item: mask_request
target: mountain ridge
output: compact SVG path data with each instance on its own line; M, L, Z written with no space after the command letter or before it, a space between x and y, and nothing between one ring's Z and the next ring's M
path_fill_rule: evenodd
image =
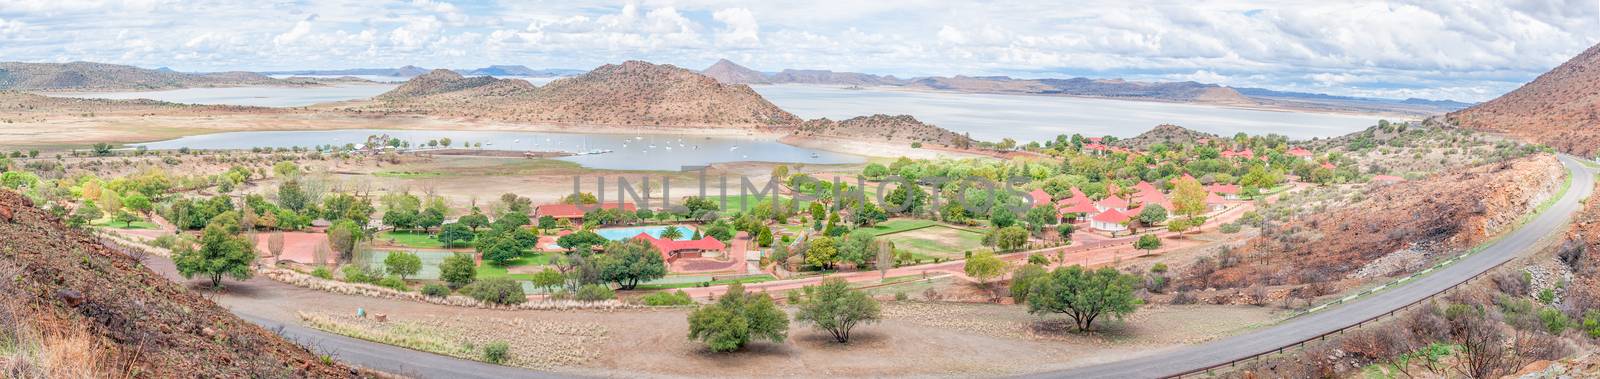
M1461 127L1502 133L1548 145L1564 152L1589 157L1600 151L1600 44L1597 44L1513 91L1491 100L1466 109L1450 113L1445 118Z
M49 63L0 62L0 90L72 91L95 90L152 90L206 87L223 87L253 85L272 85L285 86L308 85L312 83L275 79L256 73L237 71L195 74L178 72L167 69L145 69L132 66L89 62Z

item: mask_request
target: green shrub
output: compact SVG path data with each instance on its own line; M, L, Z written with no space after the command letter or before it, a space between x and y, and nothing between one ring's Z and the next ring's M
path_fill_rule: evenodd
M1028 258L1028 264L1049 265L1049 260L1044 255L1035 253L1036 254L1030 254Z
M1537 297L1540 302L1544 304L1552 304L1554 301L1556 296L1554 290L1549 288L1545 288L1547 289L1543 289L1539 292Z
M378 275L365 268L358 265L347 265L342 270L345 282L356 283L372 283L376 280Z
M1164 273L1168 271L1168 266L1164 263L1156 263L1151 267L1150 271L1157 273Z
M580 287L575 294L575 299L581 301L597 301L610 300L615 298L615 293L609 286L601 284L588 284Z
M1582 326L1589 337L1594 338L1600 338L1600 309L1591 309L1586 312Z
M684 291L679 290L674 292L660 292L652 293L641 298L644 304L648 306L676 306L689 305L694 303L693 299Z
M526 301L526 296L520 284L508 278L492 278L479 280L462 288L459 292L477 300L493 304L504 305L520 304Z
M897 301L904 301L908 300L908 296L905 292L901 291L903 292L896 292L894 298Z
M1553 308L1544 308L1539 311L1537 315L1549 334L1560 336L1567 328L1571 327L1571 322L1563 312Z
M332 279L332 274L330 270L322 266L318 266L309 274L313 276L322 279Z
M1228 223L1220 226L1219 229L1222 233L1227 234L1232 234L1240 232L1242 228L1239 224L1233 223Z
M389 276L377 281L376 285L387 288L393 289L399 291L409 291L409 288L404 280L397 276Z
M484 361L494 364L501 364L505 361L509 354L509 344L503 341L495 341L484 346L483 353Z
M431 283L424 286L421 291L424 295L432 297L447 297L451 292L449 288L443 285Z

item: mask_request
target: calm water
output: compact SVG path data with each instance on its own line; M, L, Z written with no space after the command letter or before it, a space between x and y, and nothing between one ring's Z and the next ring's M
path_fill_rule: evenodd
M680 231L680 236L674 240L688 240L692 238L694 231L688 228L679 226L648 226L646 227L608 228L596 229L595 233L609 240L616 241L629 239L634 237L641 233L647 233L651 236L659 239L667 228L676 228Z
M50 94L50 96L111 99L147 99L190 104L258 106L271 107L296 107L328 102L367 98L381 94L395 88L398 84L355 84L312 87L245 87L223 88L192 88L162 91Z
M719 136L625 135L575 134L536 132L432 131L358 129L354 130L233 132L190 136L171 140L139 144L154 149L247 149L255 147L309 147L325 145L363 144L369 135L385 134L411 142L414 147L433 139L450 138L455 147L467 142L482 143L484 149L523 151L561 151L577 153L600 149L614 150L610 153L562 157L557 159L574 162L590 168L622 170L679 170L686 166L701 166L713 163L748 161L835 164L864 162L864 157L802 148L763 138Z
M955 131L968 133L980 140L996 141L1007 137L1022 141L1042 141L1060 134L1108 135L1131 137L1162 123L1176 124L1187 128L1229 136L1239 132L1254 134L1276 133L1294 138L1329 137L1347 134L1375 124L1379 117L1254 110L1198 105L1049 96L1003 95L908 91L879 88L848 89L838 86L801 85L760 85L752 87L773 103L803 118L826 117L837 120L878 113L913 115L922 121Z

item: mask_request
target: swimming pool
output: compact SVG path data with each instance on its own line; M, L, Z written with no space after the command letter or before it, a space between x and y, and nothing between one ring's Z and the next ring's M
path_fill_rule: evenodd
M691 239L694 233L693 229L681 226L646 226L642 227L610 228L595 230L595 233L609 240L615 241L629 239L641 233L647 233L653 237L660 238L664 231L670 228L677 228L680 233L680 237L675 240L687 240Z

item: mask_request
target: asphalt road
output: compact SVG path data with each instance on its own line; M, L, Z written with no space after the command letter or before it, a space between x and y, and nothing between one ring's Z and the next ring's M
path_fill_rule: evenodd
M1271 327L1206 343L1116 362L1024 376L1028 378L1160 378L1270 352L1284 346L1298 343L1385 314L1434 295L1479 275L1518 256L1545 236L1563 231L1567 222L1580 207L1580 200L1589 196L1595 185L1595 174L1574 158L1562 155L1559 159L1573 177L1570 188L1565 195L1532 221L1488 246L1483 250L1442 269L1397 287L1319 312L1295 318Z
M1093 366L1035 374L1026 377L1049 378L1158 378L1264 353L1387 313L1438 293L1480 274L1519 255L1526 248L1551 233L1559 233L1579 206L1579 200L1588 196L1594 187L1594 174L1574 158L1562 156L1561 160L1574 177L1568 193L1540 216L1481 251L1445 268L1401 286L1336 307L1290 320L1268 328L1203 344L1169 350L1161 353ZM489 379L512 378L556 378L565 376L444 356L336 335L277 320L270 313L256 314L249 308L233 308L234 313L247 320L277 332L289 339L350 364L415 378L478 378ZM178 280L169 260L152 258L149 264L153 270Z

